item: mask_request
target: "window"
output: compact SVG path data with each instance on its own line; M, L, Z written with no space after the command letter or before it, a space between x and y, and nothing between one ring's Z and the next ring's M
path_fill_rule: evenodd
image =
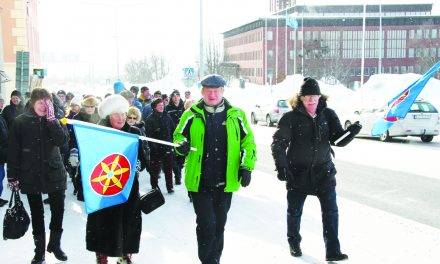
M289 50L289 56L290 60L294 60L295 53L294 50Z
M295 35L296 31L291 31L290 34L290 40L295 40Z
M414 71L414 67L412 66L408 66L408 72L409 72L413 73Z
M413 58L414 56L414 48L409 48L408 51L408 56L409 58Z
M268 55L267 59L269 60L272 60L273 58L273 51L272 50L268 50L268 51L267 57Z
M267 31L267 40L273 40L273 32L271 31Z
M431 37L432 39L436 39L437 37L437 29L432 29L431 32Z
M409 30L409 35L410 39L414 39L415 37L415 31L413 30Z
M311 38L311 32L310 31L306 31L305 38L305 40L310 40Z
M430 56L434 58L435 58L437 54L436 55L437 48L435 47L431 47L430 50Z
M391 68L392 67L389 66L385 67L385 73L391 73Z
M429 39L430 37L430 30L429 29L425 29L424 32L424 37L425 39Z
M298 31L298 40L303 40L303 31Z
M394 66L393 68L393 72L394 74L398 74L399 72L399 66Z
M367 66L365 69L364 67L364 72L365 76L369 76L370 74L370 70Z
M313 40L318 40L318 32L317 31L313 31Z
M357 74L357 76L361 76L362 70L361 72L361 68L357 68L356 76Z
M371 75L377 74L377 67L371 67L370 72Z
M401 66L400 69L400 73L403 74L407 73L407 69L406 66Z

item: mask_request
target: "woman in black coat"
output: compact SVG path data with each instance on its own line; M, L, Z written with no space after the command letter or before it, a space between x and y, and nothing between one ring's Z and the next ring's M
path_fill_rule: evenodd
M292 110L284 114L278 123L278 128L273 137L272 152L274 158L279 180L286 182L288 206L287 213L287 233L291 256L298 257L302 255L300 244L302 238L299 232L303 206L307 195L316 195L320 201L322 214L323 232L326 249L326 257L327 261L345 260L349 257L341 252L338 237L338 211L335 188L336 184L336 170L333 162L331 145L344 146L348 144L360 130L361 126L357 122L344 131L336 114L333 110L327 107L327 97L322 95L317 80L306 78L297 97L292 102ZM348 136L339 141L337 140L348 132Z
M45 235L44 212L42 200L42 193L47 193L50 199L51 221L49 226L50 230L50 238L47 247L47 252L54 252L57 259L65 261L67 257L60 247L61 234L63 230L62 226L64 211L64 205L66 185L66 174L59 148L68 142L68 135L66 131L55 117L51 94L43 88L37 88L32 91L29 106L24 113L18 116L10 127L8 145L8 179L11 189L20 189L22 193L27 195L32 217L32 225L35 248L35 256L31 263L42 263L45 259Z
M173 173L172 169L173 163L173 147L153 142L149 142L150 150L150 159L151 159L149 172L150 174L150 181L152 188L158 187L158 179L162 168L164 170L166 185L168 193L173 193L173 181L172 177ZM165 107L162 98L156 98L151 104L153 111L146 120L145 129L146 136L164 141L173 142L173 134L175 126L171 118L164 110Z
M105 208L88 215L86 231L86 244L88 250L96 252L97 263L107 263L107 256L119 257L118 263L126 262L131 263L132 253L139 253L140 238L142 227L142 221L141 212L139 208L139 201L140 197L139 190L138 171L136 173L128 200L124 203ZM98 110L99 114L102 119L99 124L126 132L141 135L140 129L126 124L127 112L129 108L128 102L125 98L118 94L107 97L99 106ZM138 155L138 161L141 170L145 168L146 158L142 149L142 142L139 142Z

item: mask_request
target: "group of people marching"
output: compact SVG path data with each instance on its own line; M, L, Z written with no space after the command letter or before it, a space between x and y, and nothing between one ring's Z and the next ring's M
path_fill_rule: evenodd
M119 81L114 86L115 94L107 95L103 101L91 95L69 98L63 90L54 95L42 87L33 89L25 106L21 102L21 94L15 90L11 95L11 104L4 108L0 117L0 181L5 177L5 162L7 166L8 186L14 191L20 191L27 196L32 218L32 231L35 247L35 254L31 264L44 263L46 251L53 253L58 260L64 261L69 258L61 248L65 194L67 187L67 175L71 175L77 200L84 200L80 171L80 158L73 128L59 121L65 117L109 127L131 133L175 143L177 147L140 140L138 151L138 166L131 191L127 202L96 211L87 216L86 235L86 249L96 253L97 263L108 263L108 257L118 257L117 263L132 263L132 254L138 253L142 228L142 218L139 206L139 172L146 169L150 176L151 188L158 187L159 174L163 171L167 190L171 195L174 191L173 185L182 183L182 169L184 168L184 182L195 210L197 227L198 256L202 264L213 264L220 263L224 242L224 232L233 192L249 185L257 156L253 133L243 110L233 106L223 95L226 82L221 75L209 75L202 79L201 99L197 102L190 99L189 90L185 95L185 103L181 98L178 90L174 90L169 97L158 91L151 96L148 87L141 87L133 86L127 91ZM344 130L335 112L326 106L327 96L322 95L317 81L306 77L298 94L291 100L292 110L282 117L274 134L271 147L278 179L286 182L288 207L287 212L287 237L291 255L298 258L302 255L300 225L303 206L307 195L317 196L321 204L323 231L327 261L347 260L347 255L341 252L338 236L338 211L335 188L336 184L331 145L346 146L362 128L357 122ZM51 213L49 240L47 244L44 220L43 194L47 194ZM65 112L65 101L70 111ZM0 207L6 204L0 198Z

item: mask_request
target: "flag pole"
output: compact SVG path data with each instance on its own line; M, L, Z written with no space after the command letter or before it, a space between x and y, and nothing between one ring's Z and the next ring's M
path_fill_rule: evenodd
M116 129L109 127L99 125L82 121L65 118L64 118L60 120L60 123L64 125L68 124L73 125L79 125L92 128L97 128L103 130L111 131L115 131L121 133L123 133L132 134L127 132ZM157 139L149 137L143 136L138 135L139 139L147 141L156 143L175 147L179 147L181 145L170 142ZM198 149L191 147L190 149L194 151Z
M288 55L287 44L287 35L288 37L287 30L288 32L287 23L287 9L286 7L285 14L285 76L286 78L288 74L287 70L288 72L288 58L287 53Z

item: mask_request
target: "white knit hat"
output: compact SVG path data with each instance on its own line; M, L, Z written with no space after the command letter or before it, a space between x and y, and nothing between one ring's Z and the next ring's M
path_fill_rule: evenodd
M127 100L122 96L118 94L114 95L109 96L102 101L99 105L98 109L98 113L101 119L105 118L109 115L113 113L127 113L129 108L129 105Z
M77 95L73 97L70 103L70 105L72 105L81 106L82 104L83 99L81 95Z

